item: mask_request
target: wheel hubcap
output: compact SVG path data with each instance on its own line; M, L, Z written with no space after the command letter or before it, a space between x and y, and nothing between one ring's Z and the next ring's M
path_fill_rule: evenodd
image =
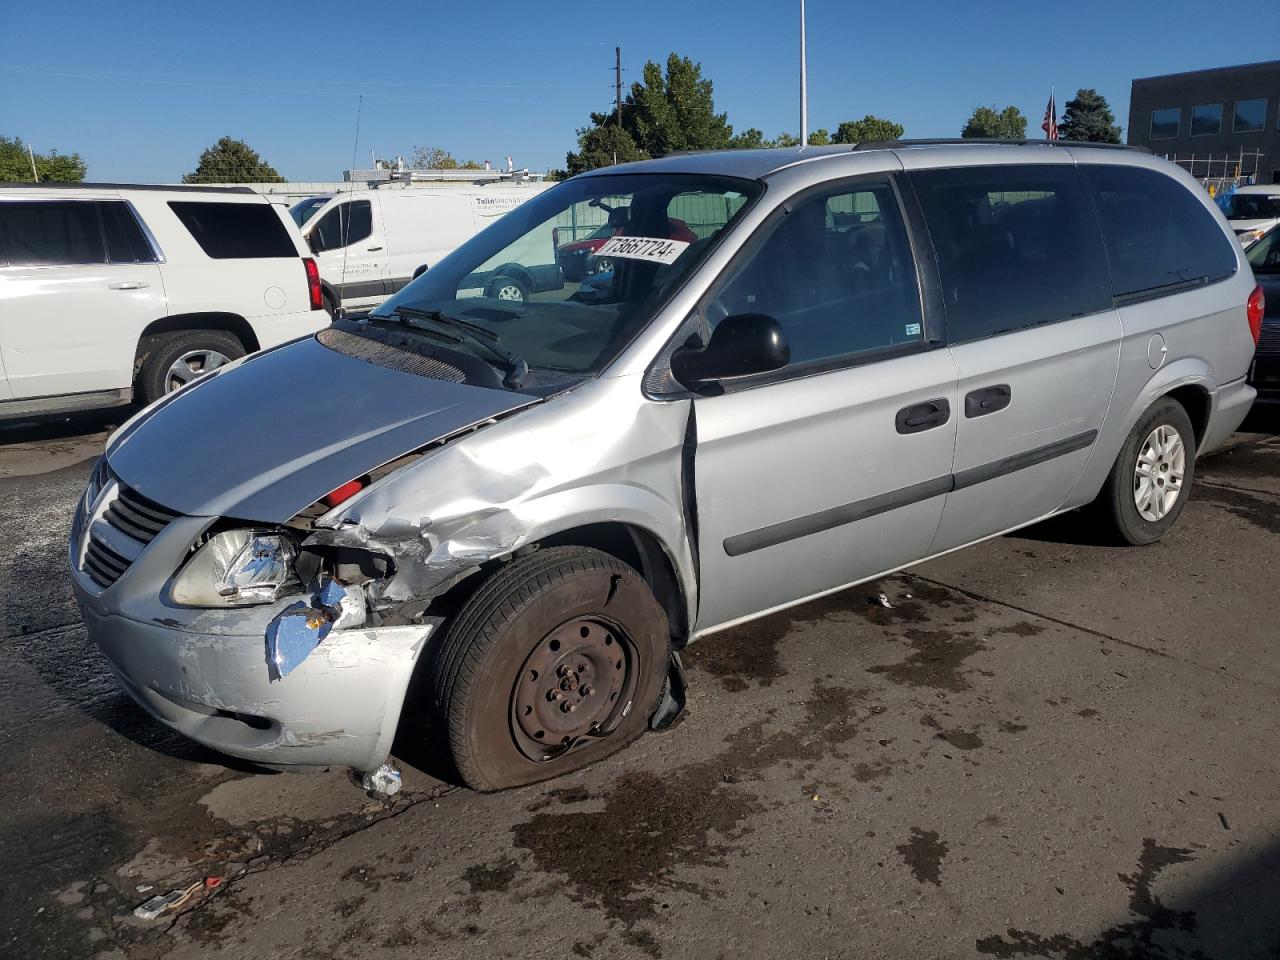
M203 374L211 371L229 362L229 358L215 350L192 350L183 354L171 365L166 378L166 392L173 392Z
M1157 521L1166 516L1176 503L1181 493L1186 464L1186 450L1181 435L1174 427L1163 423L1149 434L1139 451L1134 475L1133 498L1139 514L1147 521Z
M539 763L557 758L582 743L611 734L628 710L635 683L635 652L630 640L613 624L590 618L579 618L560 625L540 641L525 662L511 697L513 731L520 750Z
M518 286L512 285L504 285L499 289L497 298L501 300L520 301L524 299L522 292Z

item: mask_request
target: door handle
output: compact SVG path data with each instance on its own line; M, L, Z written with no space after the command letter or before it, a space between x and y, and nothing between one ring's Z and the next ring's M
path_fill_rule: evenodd
M149 287L148 283L144 281L121 281L109 284L109 289L116 290L132 290L141 289Z
M950 420L950 406L948 400L940 398L908 406L899 411L896 416L895 424L898 434L908 434L922 432L943 425Z
M1005 383L982 388L972 391L965 396L965 417L970 418L981 417L998 411L1008 407L1011 401L1011 387Z
M382 250L384 248L381 246L374 246L366 248L368 252L377 252Z

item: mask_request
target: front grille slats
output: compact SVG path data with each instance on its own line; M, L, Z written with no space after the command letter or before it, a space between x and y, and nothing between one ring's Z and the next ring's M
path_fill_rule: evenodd
M117 486L100 519L116 531L144 548L180 514L166 508L118 482ZM84 546L82 569L99 587L106 588L115 583L130 567L132 561L110 547L91 525Z

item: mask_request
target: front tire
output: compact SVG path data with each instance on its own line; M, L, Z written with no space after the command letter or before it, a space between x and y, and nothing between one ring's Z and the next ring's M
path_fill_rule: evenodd
M630 566L598 550L576 547L545 548L512 562L481 585L451 621L426 678L432 721L464 782L476 790L489 791L533 783L573 771L617 752L640 736L661 693L669 654L669 631L665 613L642 578Z
M161 336L149 352L138 373L136 386L139 402L149 404L196 378L246 354L244 346L237 337L224 331L212 330L188 330Z
M1098 521L1108 538L1121 544L1144 545L1157 541L1171 528L1185 505L1193 478L1196 443L1193 426L1184 408L1176 400L1166 397L1153 404L1133 427L1094 505Z
M490 282L486 295L491 298L513 302L525 302L528 298L529 292L525 284L515 277L501 276Z

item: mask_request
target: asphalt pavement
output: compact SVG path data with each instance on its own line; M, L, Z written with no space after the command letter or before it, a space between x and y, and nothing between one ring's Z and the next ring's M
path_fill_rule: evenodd
M852 958L1280 958L1280 779L1277 775L1280 543L1280 413L1254 413L1226 451L1200 462L1191 502L1166 540L1140 550L1098 545L1072 515L923 564L903 573L704 640L688 650L691 705L673 730L648 735L623 754L559 782L485 796L441 782L409 732L397 745L406 787L388 802L367 798L341 769L309 774L258 774L168 732L123 695L82 629L67 580L65 543L73 505L118 413L0 430L0 718L1 957L189 958L543 957ZM154 922L135 919L131 910L154 893L194 888L184 908Z

